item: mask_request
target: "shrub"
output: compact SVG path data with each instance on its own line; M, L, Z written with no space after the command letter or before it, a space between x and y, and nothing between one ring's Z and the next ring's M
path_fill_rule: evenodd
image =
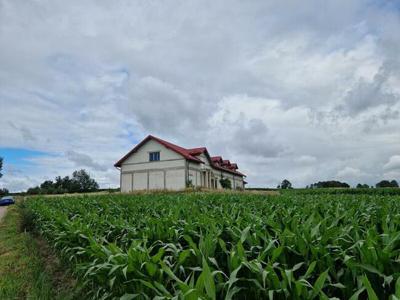
M227 178L221 178L220 181L219 181L222 187L222 188L226 189L230 189L232 188L231 183L231 181Z

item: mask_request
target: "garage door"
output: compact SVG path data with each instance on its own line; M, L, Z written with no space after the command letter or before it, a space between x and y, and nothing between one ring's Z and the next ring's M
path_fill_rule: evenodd
M170 170L166 172L166 188L168 189L175 190L184 189L185 187L185 171L183 170Z
M132 174L122 174L121 183L121 192L128 192L132 191Z
M149 188L152 189L164 189L164 172L162 171L153 171L149 173Z
M147 172L140 172L134 174L133 184L134 190L146 190L147 188Z

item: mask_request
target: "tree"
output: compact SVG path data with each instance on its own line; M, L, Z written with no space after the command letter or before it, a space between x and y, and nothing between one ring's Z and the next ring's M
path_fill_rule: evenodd
M75 183L77 188L79 188L79 192L91 192L97 190L99 187L98 183L93 179L90 176L84 169L81 169L81 170L73 172L72 179L74 187L75 189Z
M5 188L1 189L0 187L0 197L7 195L10 192ZM0 157L0 178L4 175L1 173L3 165L3 159L4 158Z
M350 186L350 185L344 182L336 181L332 180L330 181L321 181L310 185L310 188L349 188Z
M95 191L100 187L94 179L90 178L90 175L83 169L78 171L74 171L72 178L66 176L63 178L57 176L54 181L48 180L44 181L40 186L28 189L27 193L32 195L39 194L57 194L70 193L87 192L91 192Z
M4 188L0 188L0 197L2 197L8 195L9 193L8 189Z
M388 181L390 180L383 180L381 181L376 184L376 188L386 188L399 187L399 186L396 180Z
M32 195L37 195L41 193L41 191L40 187L36 186L38 187L30 188L27 190L27 194Z
M364 184L358 183L356 187L357 188L369 188L369 185L368 184Z
M222 187L222 188L226 189L230 189L232 188L231 183L231 181L227 178L222 178L220 179L220 183Z
M280 188L278 185L278 188L285 189L292 189L292 185L291 182L286 179L284 179L280 185Z

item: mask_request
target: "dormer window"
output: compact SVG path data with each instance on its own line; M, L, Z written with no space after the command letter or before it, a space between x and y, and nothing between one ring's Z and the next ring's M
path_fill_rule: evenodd
M149 155L149 161L160 161L160 152L150 152Z

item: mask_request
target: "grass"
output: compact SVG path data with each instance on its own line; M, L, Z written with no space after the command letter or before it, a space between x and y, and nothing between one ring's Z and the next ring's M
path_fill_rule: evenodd
M71 293L73 286L73 281L62 271L62 267L51 251L43 240L33 237L31 234L21 231L21 221L20 208L17 206L11 206L0 223L0 299L38 299L42 300L51 299L74 299L74 293Z

